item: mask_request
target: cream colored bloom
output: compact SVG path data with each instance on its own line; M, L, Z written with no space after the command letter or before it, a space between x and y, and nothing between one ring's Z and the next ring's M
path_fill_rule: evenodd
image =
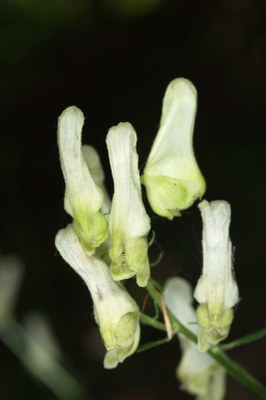
M229 228L231 217L230 205L225 201L218 200L209 203L205 200L199 204L203 222L203 235L202 239L203 251L203 272L197 284L194 294L195 298L200 304L197 310L197 317L199 325L199 347L200 351L206 351L211 344L215 344L227 337L233 318L233 308L237 303L239 299L238 288L233 274L232 259L232 246L229 235Z
M114 193L110 216L110 226L109 226L112 242L109 254L112 261L111 268L111 272L114 280L120 280L129 278L136 275L138 286L146 286L150 273L148 255L147 235L150 229L150 221L143 204L141 196L141 192L140 179L138 167L138 156L136 150L136 134L133 127L128 123L121 123L109 130L106 140L114 183Z
M223 400L225 392L225 370L219 365L207 354L200 353L197 348L196 344L191 341L181 334L178 334L182 352L182 357L177 369L177 377L184 386L185 390L194 395L196 395L198 400ZM193 300L191 287L188 282L181 278L171 278L166 283L163 296L166 304L169 309L180 323L197 335L198 330L198 326L196 322L196 315L192 305Z
M200 171L195 158L193 148L193 133L197 102L197 95L196 90L190 81L183 78L174 79L168 86L163 101L162 113L159 130L154 141L144 172L143 181L146 187L148 199L152 208L158 215L172 219L176 216L180 216L180 211L186 209L192 205L197 198L201 198L205 191L206 187L204 179Z
M81 140L82 129L84 122L84 117L82 112L76 107L72 106L67 108L60 116L58 122L58 141L61 165L66 185L65 198L65 209L73 218L73 226L76 233L87 251L92 254L99 245L107 240L108 236L107 222L101 210L104 202L104 196L101 188L97 186L92 177L82 151Z
M84 252L83 248L71 225L66 228L59 231L56 237L56 246L61 255L64 259L81 277L85 282L91 294L93 300L94 306L95 319L99 326L100 330L107 352L104 359L104 364L105 368L114 368L127 357L134 353L138 345L140 336L139 315L139 310L137 305L122 285L113 281L108 268L103 261L95 256L91 256Z

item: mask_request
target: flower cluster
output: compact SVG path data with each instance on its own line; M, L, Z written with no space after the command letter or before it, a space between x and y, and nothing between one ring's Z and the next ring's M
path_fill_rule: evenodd
M94 148L81 143L82 128L84 123L83 112L74 106L68 108L59 116L58 129L58 142L61 164L66 186L64 204L66 212L73 218L72 223L57 233L56 246L63 258L84 280L91 294L93 302L95 319L98 325L107 351L104 361L105 368L113 368L136 350L140 339L139 307L123 285L124 280L135 277L138 286L146 287L150 277L147 237L151 228L150 221L142 200L141 183L145 186L148 200L153 211L160 216L172 220L205 194L206 185L196 160L193 149L193 134L197 103L196 89L188 79L180 78L172 81L168 86L164 97L160 125L141 177L138 165L137 136L133 126L127 122L118 124L108 131L106 142L114 185L114 192L111 200L104 186L104 174L98 154ZM198 337L198 349L179 334L184 354L177 375L191 393L199 394L199 399L211 398L206 395L209 389L213 399L221 399L223 395L223 373L209 357L198 352L206 352L211 345L217 343L228 335L233 316L233 307L238 303L238 291L232 269L231 242L229 238L230 204L221 200L210 202L203 200L199 205L203 222L203 271L193 295L199 304L196 315L191 305L191 289L182 279L166 284L164 296L166 303L171 311L185 326L196 319L198 324L193 331Z
M112 174L114 182L114 193L111 202L104 186L104 174L97 151L90 146L82 145L81 140L84 117L82 111L74 106L68 108L60 115L58 123L58 142L61 165L66 185L64 202L65 210L74 219L66 229L59 231L56 237L56 246L62 256L69 264L86 282L93 300L96 319L107 350L104 365L111 369L135 351L139 341L139 310L137 305L127 292L121 281L135 276L138 285L143 288L147 285L150 275L147 236L150 230L150 221L142 201L140 172L138 166L138 157L136 148L137 140L136 132L130 123L120 123L109 130L106 140ZM146 187L148 198L152 208L157 214L171 219L192 204L195 199L204 195L205 184L194 157L192 139L196 105L196 90L187 79L176 79L169 84L164 99L161 123L143 174L142 181Z
M145 286L149 278L149 265L147 251L147 237L150 227L150 223L141 199L140 180L138 169L138 159L136 149L136 135L132 125L124 123L110 129L107 136L107 141L115 188L112 203L104 186L104 175L98 155L94 148L81 144L81 136L84 119L82 112L77 107L68 107L59 118L58 129L58 141L61 164L66 184L65 197L65 209L73 218L73 222L66 228L59 231L56 237L55 244L61 255L74 270L82 277L89 289L93 300L95 319L98 325L107 350L104 362L105 368L113 368L136 350L139 342L140 333L139 320L139 309L137 305L120 282L115 282L136 275L139 286ZM130 224L135 227L132 230Z

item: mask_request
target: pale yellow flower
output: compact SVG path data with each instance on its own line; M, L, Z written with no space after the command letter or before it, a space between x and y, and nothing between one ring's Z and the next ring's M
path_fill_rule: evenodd
M140 286L146 286L150 275L148 255L147 235L150 229L150 221L142 201L140 179L138 165L138 157L136 149L136 143L137 139L135 131L131 124L127 123L121 123L110 129L106 139L110 162L114 183L114 192L111 209L109 226L112 242L109 254L112 262L111 267L111 272L114 280L120 280L129 278L136 275L137 283Z
M238 288L234 277L232 263L232 246L229 234L229 228L231 217L231 212L229 203L219 200L208 203L205 199L199 205L203 222L203 235L202 239L203 251L203 271L195 289L194 296L198 303L200 304L197 310L197 317L199 325L199 350L206 351L211 344L215 344L227 337L233 318L233 308L239 300Z
M67 108L60 116L58 122L58 144L59 148L61 165L66 185L65 196L65 209L73 218L73 226L75 231L87 252L92 254L96 248L106 241L108 237L108 232L107 223L102 211L104 200L104 195L101 189L95 182L90 172L82 150L81 139L82 129L84 122L84 117L82 112L76 107L72 106Z
M188 80L183 78L174 79L168 86L163 101L162 113L159 130L154 141L151 151L148 158L142 179L147 191L148 200L154 212L161 216L171 219L176 216L180 216L180 211L184 210L191 206L197 198L201 198L204 193L206 188L205 181L200 171L194 155L193 146L193 133L197 102L197 95L196 90L192 83Z
M58 232L55 243L58 250L64 259L81 277L85 282L91 294L94 306L95 319L98 324L107 352L104 359L104 364L105 368L114 368L126 358L135 352L138 345L140 336L139 315L139 309L136 303L125 289L121 283L114 282L111 276L108 268L104 261L94 255L88 255L84 250L71 225L66 228Z

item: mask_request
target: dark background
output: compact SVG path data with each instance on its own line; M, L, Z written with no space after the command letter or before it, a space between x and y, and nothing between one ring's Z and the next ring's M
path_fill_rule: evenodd
M60 168L56 138L57 118L68 105L78 105L86 116L83 141L96 147L101 154L104 165L108 168L105 137L109 128L121 121L130 121L138 132L139 166L143 167L159 123L162 99L166 86L172 79L182 76L191 80L197 88L199 99L194 141L196 156L208 186L205 198L209 200L226 199L232 206L231 238L235 246L235 270L241 296L229 340L265 327L266 269L266 174L265 140L266 72L266 0L221 0L217 1L139 0L39 0L2 0L0 7L0 105L1 137L0 160L1 196L1 254L15 254L22 259L25 266L25 275L16 310L20 322L29 311L38 311L48 318L66 359L66 367L95 400L146 399L187 399L192 398L180 390L174 374L180 355L177 340L148 352L134 355L113 371L105 371L102 366L103 349L93 321L90 297L82 281L60 258L54 247L54 235L69 222L63 208L64 184ZM196 205L171 223L152 215L153 227L157 233L157 241L166 253L163 261L154 270L154 276L162 282L168 277L179 274L195 285L201 269L201 224L198 211ZM30 376L16 358L0 343L2 354L0 364L1 399L57 399L50 391ZM229 353L266 385L266 339L235 350ZM229 378L226 399L257 399L247 390ZM142 343L163 337L145 326L142 335ZM145 292L137 290L133 281L128 286L141 305ZM107 187L112 190L110 171L106 169ZM153 248L154 258L159 249Z

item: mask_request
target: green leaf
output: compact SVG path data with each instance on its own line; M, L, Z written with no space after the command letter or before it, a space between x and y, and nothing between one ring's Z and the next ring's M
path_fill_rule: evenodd
M137 353L143 352L144 351L149 350L153 348L164 344L169 342L169 340L168 338L164 338L164 339L159 340L142 345L138 348Z
M266 336L266 328L263 328L263 329L247 335L241 338L226 344L221 345L222 350L229 350L242 345L248 344L255 341L260 339L265 336Z

